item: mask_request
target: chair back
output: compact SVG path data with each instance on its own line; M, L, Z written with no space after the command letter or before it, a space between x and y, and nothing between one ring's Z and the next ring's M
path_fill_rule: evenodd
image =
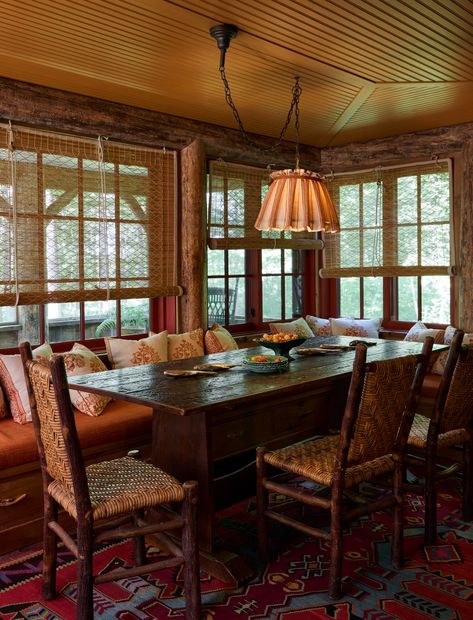
M446 397L443 413L440 418L439 431L441 434L456 429L469 428L473 423L473 346L467 346L463 345L460 349Z
M72 409L63 357L55 354L47 364L31 359L31 350L26 342L21 344L21 352L26 368L26 373L31 409L42 466L46 468L47 476L42 478L45 482L54 480L60 483L76 500L78 511L87 510L90 504L86 475ZM77 501L78 496L81 500Z
M402 418L411 397L411 390L418 363L416 356L410 355L405 357L373 362L368 365L364 380L362 393L354 430L350 445L348 460L350 464L366 462L393 452Z

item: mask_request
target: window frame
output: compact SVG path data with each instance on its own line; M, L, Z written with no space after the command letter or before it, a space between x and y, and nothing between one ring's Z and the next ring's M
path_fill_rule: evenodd
M422 321L435 328L444 328L449 324L455 323L455 302L458 283L454 267L445 277L449 275L450 285L450 312L449 323L430 322L422 319L422 277L429 277L425 274L412 274L412 278L416 276L418 293L417 300L417 317L415 321L398 320L398 276L378 276L383 278L383 328L388 331L406 331L417 321ZM319 278L319 283L321 298L320 315L325 316L340 316L340 284L341 278ZM454 182L455 168L453 160L448 158L448 165L450 192L450 242L451 260L455 263L456 257L454 238L457 232L455 228L455 218ZM399 177L407 175L409 167L414 167L427 164L424 162L413 162L409 164L394 166L389 166L394 170L405 170L407 174L399 174ZM360 314L359 318L373 318L364 316L363 309L363 280L365 276L358 276L360 283L360 295L359 302ZM434 170L436 161L429 162ZM418 220L419 232L423 223ZM345 174L350 176L350 171Z
M177 326L177 297L157 297L159 298L145 299L150 303L149 324L149 331L158 333L165 330L172 332L176 332ZM50 343L54 352L62 352L70 350L74 343L78 342L95 351L103 351L105 348L103 337L97 338L84 338L84 326L83 315L81 315L80 326L81 331L79 339L58 341ZM31 342L34 347L45 341L46 328L45 323L45 308L47 304L41 304L39 307L39 313L40 321L39 326L40 342ZM147 337L149 332L143 332L131 334L121 334L121 322L117 322L118 326L116 337L133 340ZM14 354L18 352L18 346L0 348L0 354ZM119 304L121 300L114 300ZM83 306L84 302L78 302ZM12 325L4 323L5 326Z
M207 288L211 281L217 279L225 281L225 287L228 292L228 281L236 277L243 277L245 281L245 299L246 319L245 323L226 323L222 325L232 333L243 333L260 332L269 329L269 321L263 321L263 294L262 249L245 249L245 266L246 274L240 275L228 274L228 249L224 249L224 263L227 273L218 275L207 275ZM303 301L301 314L296 315L282 319L274 319L274 322L289 321L305 315L315 313L316 297L316 250L294 250L302 252L303 271L296 274L302 276ZM297 272L290 272L267 274L281 277L282 285L286 276ZM228 306L228 295L227 293L225 314L229 317ZM284 295L281 295L281 304L284 304ZM283 253L285 249L275 248Z

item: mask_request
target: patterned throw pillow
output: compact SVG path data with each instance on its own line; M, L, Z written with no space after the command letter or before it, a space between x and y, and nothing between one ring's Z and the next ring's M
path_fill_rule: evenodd
M238 349L238 346L232 335L224 328L217 323L215 323L205 332L205 350L207 354L229 351Z
M330 318L330 323L333 336L340 336L367 337L378 338L379 336L379 330L381 326L382 319L363 319L341 318Z
M450 345L453 339L453 337L457 328L450 325L445 330L444 338L443 342ZM473 345L473 333L465 333L462 342L463 345Z
M293 321L285 323L270 323L269 325L272 333L289 333L296 334L303 337L308 338L312 337L314 335L310 327L304 318L301 317Z
M425 324L419 321L413 325L407 333L404 339L405 341L418 342L424 342L427 337L434 337L434 344L441 344L444 342L444 338L445 330L428 328Z
M168 331L164 331L157 334L150 333L149 337L138 340L134 340L115 338L104 338L108 357L110 364L113 369L160 362L168 360L168 345L167 341L168 335Z
M195 330L181 334L174 334L168 335L168 360L187 359L204 355L204 333L202 328L197 328Z
M20 354L12 355L0 355L0 382L5 396L8 402L11 414L15 422L23 424L31 421L31 411L23 366ZM52 349L48 343L45 343L33 350L33 358L43 362L48 360L52 354Z
M444 344L446 344L450 345L453 339L456 329L454 326L450 325L445 329L444 338Z
M449 350L445 350L440 352L436 358L432 367L429 371L433 374L442 375L444 371L446 363L448 356Z
M431 373L441 375L443 374L448 356L449 351L447 350L441 352L436 359L431 369ZM444 344L450 345L453 339L456 329L454 326L449 325L445 330L444 337ZM473 345L473 333L465 333L463 339L462 344L467 345Z
M308 315L304 318L311 329L314 335L319 336L325 336L332 335L330 320L314 316Z
M106 366L95 353L83 345L76 342L70 352L62 354L68 376L75 376L99 372L107 370ZM99 416L111 400L111 398L90 393L82 392L75 390L70 390L70 396L72 404L75 408L89 416Z

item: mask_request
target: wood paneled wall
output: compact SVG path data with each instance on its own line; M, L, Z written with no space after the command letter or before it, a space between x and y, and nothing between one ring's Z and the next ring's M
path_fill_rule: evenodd
M322 171L331 170L337 172L403 164L447 158L451 158L453 162L453 197L456 275L454 279L454 324L468 331L473 331L473 122L429 131L400 135L395 137L377 140L365 143L355 143L343 146L324 149L322 153L321 165Z

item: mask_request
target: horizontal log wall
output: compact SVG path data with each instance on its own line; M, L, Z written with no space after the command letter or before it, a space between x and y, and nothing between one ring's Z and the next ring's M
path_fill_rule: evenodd
M10 121L40 128L91 136L103 135L113 139L156 148L164 147L181 150L198 138L202 140L208 158L222 158L226 160L261 165L273 164L277 167L293 167L295 162L295 144L284 141L274 152L261 150L249 147L238 130L108 101L0 77L0 122ZM320 161L320 149L301 144L301 159L308 168L318 169ZM255 140L267 149L276 143L274 139L251 134ZM224 94L222 90L222 105L225 105Z
M323 171L332 170L337 173L345 171L395 165L447 158L453 159L453 200L457 275L454 279L454 299L453 322L467 331L473 331L473 148L473 122L429 131L401 135L394 137L324 149L322 153L321 167Z

